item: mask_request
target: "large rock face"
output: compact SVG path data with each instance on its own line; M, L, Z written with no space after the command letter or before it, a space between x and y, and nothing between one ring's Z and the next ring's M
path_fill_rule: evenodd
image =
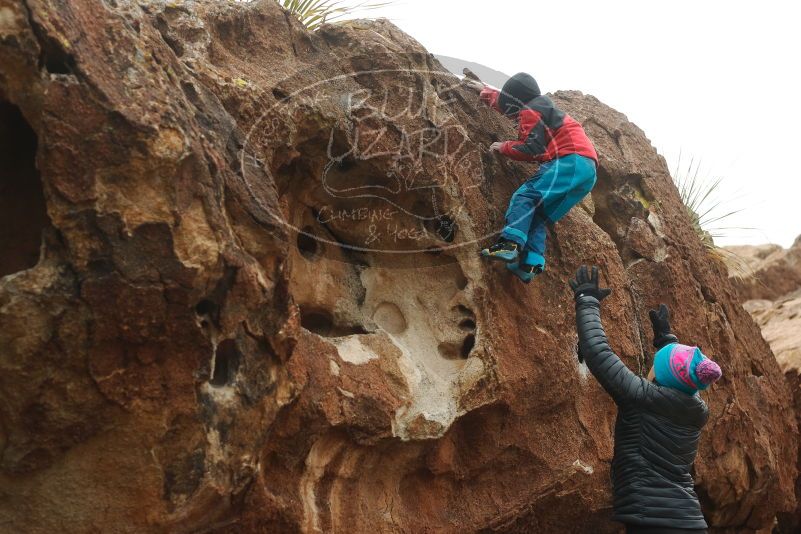
M728 247L735 256L731 270L731 278L743 301L743 305L760 327L764 338L770 345L783 372L790 385L797 418L801 421L801 235L788 250L776 245L744 246ZM779 522L780 532L798 532L801 527L801 506L791 513L782 514ZM796 481L796 496L801 498L801 478ZM801 450L797 464L801 467Z
M512 124L482 107L414 41L387 22L353 22L308 33L274 3L0 0L0 138L15 144L3 152L0 317L0 523L7 532L611 532L609 474L615 406L576 358L573 307L566 280L580 263L601 264L613 292L603 311L613 347L637 373L650 366L648 308L664 301L675 310L675 331L719 361L726 377L704 395L712 412L694 472L705 510L713 526L739 532L770 528L777 513L794 509L796 428L786 385L770 350L737 300L723 266L708 257L688 222L664 163L639 129L592 97L568 91L555 100L585 125L601 155L597 190L550 231L549 269L527 287L496 266L478 262L476 251L498 231L509 195L533 168L499 160L485 151L492 141L513 136Z

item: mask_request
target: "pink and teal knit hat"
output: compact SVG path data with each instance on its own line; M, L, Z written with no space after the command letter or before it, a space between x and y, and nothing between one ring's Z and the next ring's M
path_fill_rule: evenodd
M722 377L722 372L718 364L703 355L698 347L694 347L673 343L666 346L657 351L654 360L654 368L656 380L660 385L677 389L692 395L698 390L703 390Z

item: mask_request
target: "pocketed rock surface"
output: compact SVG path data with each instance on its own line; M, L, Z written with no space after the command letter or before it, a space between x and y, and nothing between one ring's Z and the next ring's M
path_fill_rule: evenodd
M604 303L604 319L613 347L636 373L647 373L652 358L647 310L663 301L674 309L674 329L684 342L699 345L724 368L724 379L703 394L711 413L695 468L697 488L710 524L720 531L749 532L771 528L777 515L795 508L797 432L788 385L756 325L739 304L723 264L708 256L688 221L666 166L641 130L597 99L573 91L554 94L557 103L585 125L601 156L594 194L550 230L547 271L526 287L499 266L478 261L477 252L497 235L510 194L535 169L487 154L490 143L513 137L513 124L482 106L415 41L387 21L354 21L309 32L273 2L82 0L0 0L0 137L14 146L1 152L0 350L0 526L7 532L613 532L609 478L615 406L577 358L572 296L566 281L580 264L599 264L613 293Z

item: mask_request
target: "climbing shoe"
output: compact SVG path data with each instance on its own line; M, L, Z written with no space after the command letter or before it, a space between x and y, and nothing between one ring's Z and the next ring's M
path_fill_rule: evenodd
M530 283L532 279L543 271L542 266L538 265L521 265L515 262L516 263L508 263L506 266L512 273L525 283Z
M488 248L483 249L480 254L482 257L486 257L490 259L497 260L509 263L515 261L518 256L518 244L512 241L502 239Z

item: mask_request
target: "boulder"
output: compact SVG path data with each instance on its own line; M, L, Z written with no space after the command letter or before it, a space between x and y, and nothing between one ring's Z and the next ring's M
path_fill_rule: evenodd
M775 300L796 290L801 287L801 236L799 236L788 250L774 244L734 246L726 248L732 254L727 256L727 260L731 265L731 276L743 302L751 300Z
M743 306L752 316L761 329L790 385L796 415L801 423L801 235L789 249L770 244L765 245L726 247L733 254L726 256L730 266L730 277L744 302ZM801 506L792 512L781 514L778 526L778 532L794 533L801 529ZM801 479L796 484L796 496L801 498ZM797 465L801 466L801 454Z
M486 108L413 39L387 21L352 21L309 32L273 1L0 0L0 137L17 143L0 161L4 224L0 252L0 523L8 532L613 532L609 478L615 406L577 358L573 303L567 280L580 264L599 264L613 293L603 307L612 346L635 372L646 374L652 359L647 311L664 301L674 310L674 329L684 342L698 344L724 368L724 379L703 394L711 413L694 470L709 523L721 531L749 532L771 528L778 513L795 510L797 431L788 385L759 329L739 304L723 264L709 255L692 228L664 162L640 129L593 97L572 91L552 95L559 105L584 124L600 153L598 185L592 195L550 230L547 271L528 286L476 255L499 231L509 196L535 169L487 153L490 142L513 137L513 124Z

